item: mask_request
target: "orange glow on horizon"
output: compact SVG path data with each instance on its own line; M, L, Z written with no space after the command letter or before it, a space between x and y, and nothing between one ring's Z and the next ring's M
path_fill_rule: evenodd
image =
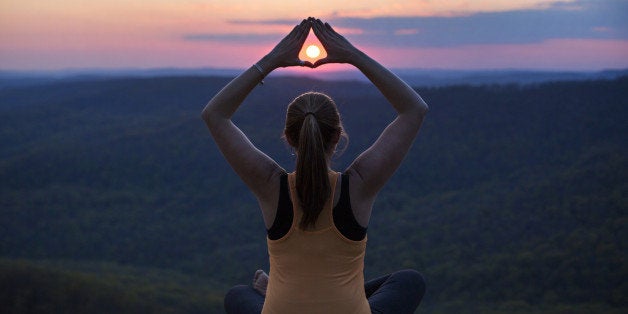
M342 17L368 18L373 17L408 17L468 15L479 12L495 12L513 10L543 10L555 2L544 0L474 0L428 1L394 0L382 5L379 0L317 0L304 8L302 3L273 0L188 1L176 2L164 0L59 0L51 2L35 0L0 0L0 69L15 70L51 70L69 68L195 67L232 68L245 68L265 55L304 17L313 16L333 22ZM480 44L445 47L386 46L369 41L372 35L380 35L377 31L361 29L353 24L339 24L336 31L349 38L359 39L354 44L386 66L397 68L518 68L583 69L628 68L628 39L579 39L559 38L528 44ZM328 55L319 41L311 31L299 54L301 60L315 62ZM423 30L413 26L394 30L394 36L420 35ZM311 44L322 49L319 57L309 57L305 51ZM337 65L325 65L315 71L327 71ZM611 29L598 26L596 32L611 32ZM560 1L573 4L575 10L578 3L573 0ZM196 34L201 39L189 39ZM300 69L307 73L313 69Z

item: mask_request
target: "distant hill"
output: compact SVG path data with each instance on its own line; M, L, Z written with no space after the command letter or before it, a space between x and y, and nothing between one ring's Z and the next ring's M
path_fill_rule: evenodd
M393 71L408 83L414 86L431 87L459 85L489 85L520 84L527 85L548 82L569 81L608 80L628 75L628 69L593 71L554 71L532 70L453 70L431 69L394 69ZM19 86L55 82L63 80L84 80L107 79L126 77L144 78L165 77L214 76L231 78L241 73L242 69L198 68L155 68L153 69L74 69L62 71L0 71L0 88L8 86ZM336 70L320 72L314 71L306 76L314 79L342 81L361 81L365 83L366 79L358 70ZM293 77L297 74L286 71L280 71L272 73L270 77Z
M416 142L405 161L378 198L369 229L366 269L367 278L406 267L418 269L427 279L428 291L419 313L624 313L628 309L627 230L628 214L628 76L610 80L557 82L523 85L417 87L431 109ZM131 270L160 269L195 277L213 291L224 291L233 284L248 283L256 268L268 268L263 222L254 198L222 158L199 116L206 102L230 80L226 77L183 76L78 78L2 86L0 96L0 255L9 269L50 272L64 282L75 276L81 265L104 263ZM301 92L315 90L329 93L338 103L350 141L345 153L334 160L335 169L342 170L373 141L395 114L374 86L358 81L323 81L309 78L271 77L251 94L233 119L254 143L287 169L293 169L293 156L280 137L287 103ZM138 290L129 289L128 294L112 294L135 306L147 306L130 299ZM183 299L174 296L171 304L175 312L186 312ZM81 285L97 290L103 283L89 276ZM140 291L150 286L150 282L137 286ZM0 283L6 285L7 275L2 275Z

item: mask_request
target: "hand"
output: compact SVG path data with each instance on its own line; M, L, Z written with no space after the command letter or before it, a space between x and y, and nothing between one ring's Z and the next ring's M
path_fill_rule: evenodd
M291 32L277 44L271 52L264 57L262 61L265 64L261 67L272 69L279 67L300 66L304 66L313 67L312 63L308 61L303 61L299 59L299 53L309 33L311 25L309 20L304 19L299 25L295 26Z
M355 58L359 50L352 45L349 41L335 31L328 23L324 23L319 19L315 19L311 18L312 28L314 33L321 43L328 54L325 58L317 60L313 65L314 68L327 63L351 63Z

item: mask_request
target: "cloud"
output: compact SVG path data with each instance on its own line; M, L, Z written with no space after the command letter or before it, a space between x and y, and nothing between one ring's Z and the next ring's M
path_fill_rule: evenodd
M263 20L250 20L237 19L233 20L228 20L227 22L231 24L252 25L296 25L300 23L302 21L288 20L283 19Z
M274 31L268 31L268 26L294 26L298 24L293 20L284 20L280 19L266 20L248 20L237 19L233 20L227 20L226 23L236 26L246 26L255 27L258 31L265 28L268 32L260 33L244 33L240 32L236 33L197 33L185 34L181 37L186 41L195 41L199 42L206 41L229 43L238 43L259 44L276 43L283 38L287 34Z
M524 44L537 43L552 39L628 39L628 1L620 0L597 1L593 0L582 0L572 3L557 2L545 8L499 12L477 13L464 16L440 17L388 17L366 18L335 18L332 22L334 26L357 28L364 30L362 34L347 37L357 42L375 45L413 47L449 47L484 44ZM419 30L413 33L405 30Z
M199 33L195 34L187 34L182 37L186 41L196 41L200 42L207 41L221 42L234 43L247 43L251 44L270 43L275 43L279 41L286 34L274 33L257 34L251 33L228 33L224 34L206 33Z
M384 17L364 18L337 16L332 17L329 22L349 39L357 44L390 47L453 47L469 45L498 44L525 44L538 43L554 39L628 39L628 0L578 0L573 2L557 1L536 9L476 13L461 16L415 17ZM186 34L183 39L193 41L210 41L252 43L266 43L279 41L285 34ZM275 25L295 25L296 21L290 20L275 19L273 20L231 20L227 22L238 25L264 26ZM355 30L350 32L341 32L344 29Z
M419 33L419 30L415 28L405 28L401 29L397 29L394 31L394 35L415 35Z

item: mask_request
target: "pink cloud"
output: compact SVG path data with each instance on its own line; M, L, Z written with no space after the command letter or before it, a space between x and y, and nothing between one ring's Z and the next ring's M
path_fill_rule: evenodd
M575 70L596 70L608 68L628 68L628 41L624 40L565 39L556 39L533 44L477 45L453 48L397 48L391 49L376 47L367 47L368 51L384 64L393 67L459 69L500 69L505 68Z
M394 34L397 35L411 35L418 34L419 32L419 30L415 28L407 28L403 29L398 29L394 31Z

